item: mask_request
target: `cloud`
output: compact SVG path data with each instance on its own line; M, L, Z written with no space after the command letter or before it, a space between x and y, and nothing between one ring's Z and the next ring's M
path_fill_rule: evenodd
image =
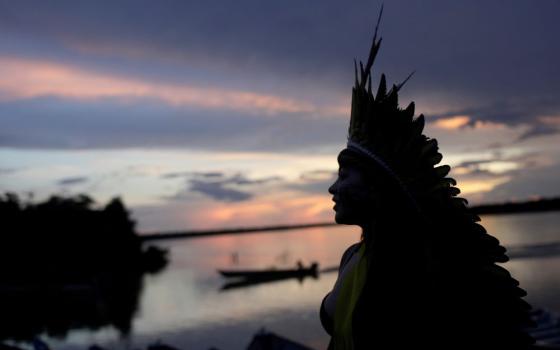
M352 77L352 57L365 58L374 28L362 23L372 23L381 4L363 0L349 4L338 1L283 2L282 5L254 0L244 0L236 3L222 2L217 7L204 3L172 2L161 5L146 1L103 2L103 6L62 1L59 8L36 2L3 2L0 24L0 56L12 58L6 82L15 96L57 96L60 101L66 98L120 98L132 103L141 103L127 98L154 99L173 105L187 105L193 109L214 108L264 116L276 112L281 120L291 114L303 114L307 117L347 115ZM403 92L405 100L416 99L419 111L434 117L468 116L473 124L479 121L492 121L509 125L539 125L538 116L558 114L560 83L557 78L560 53L555 34L560 30L555 14L560 10L559 2L544 1L535 6L528 2L511 3L506 14L502 4L477 1L456 1L428 0L421 4L398 0L385 7L381 30L384 40L374 76L383 71L389 73L389 81L398 81L414 68L418 73ZM167 135L158 136L136 135L154 146L186 146L180 142L163 140ZM130 110L116 116L122 124L134 128L138 117ZM123 139L105 142L108 147L132 147ZM265 142L273 131L261 130L257 142ZM302 128L296 123L291 123L286 133ZM79 112L87 113L90 103L85 102ZM87 147L98 147L97 142L86 142ZM285 128L279 120L272 128ZM1 106L1 116L11 114ZM14 135L2 135L4 140L11 140ZM51 141L53 148L66 146ZM324 135L322 129L311 143ZM59 135L44 135L55 141ZM524 26L519 26L519 17L524 18ZM10 146L22 147L15 140Z
M467 199L473 203L479 203L498 202L513 199L525 199L536 196L555 196L554 191L560 191L557 185L554 185L560 161L555 153L529 151L519 154L514 153L509 155L502 152L495 152L489 157L464 161L452 167L451 176L456 179L463 195L467 195ZM535 184L540 180L541 184Z
M259 185L282 180L282 178L278 176L274 176L261 178L257 179L248 179L244 174L238 173L228 178L224 179L223 184L246 185Z
M516 172L515 176L509 181L495 187L486 197L488 202L498 202L510 200L524 200L528 198L537 196L552 197L560 195L560 188L558 185L558 178L560 178L560 162L540 169L540 171L534 171L530 169L522 169Z
M140 147L167 148L186 148L233 151L241 150L282 152L342 142L347 121L342 119L318 119L313 116L282 113L272 118L236 111L209 110L182 106L169 106L153 100L137 99L130 101L124 101L105 98L94 101L71 101L50 97L20 101L0 102L0 147L60 149L106 149Z
M196 200L192 195L198 193L217 201L230 202L240 202L262 197L270 193L291 193L295 196L308 195L323 195L328 198L328 187L335 181L337 174L335 170L317 169L301 172L299 177L292 179L276 176L271 176L256 178L249 178L246 173L239 172L231 174L224 172L203 172L199 173L191 172L182 172L165 174L164 179L175 178L186 178L185 185L174 194L163 199L175 201Z
M335 170L321 169L302 172L298 180L283 184L287 189L294 190L302 193L313 194L317 195L322 194L329 198L328 189L336 179L339 173Z
M89 178L87 177L80 176L78 177L70 177L61 179L57 181L57 184L61 186L69 186L79 184L81 184L89 181Z
M512 101L498 100L492 104L469 107L461 109L450 110L445 112L430 115L428 121L434 126L439 128L452 130L466 128L470 127L476 129L513 127L526 125L529 129L518 136L517 141L523 141L537 136L554 134L560 132L556 119L549 116L560 111L560 101L556 98L541 97L539 98L522 99L521 101Z
M10 174L14 173L18 171L18 169L12 168L0 168L0 175L5 174Z
M145 213L149 218L142 224L152 227L169 227L174 224L183 229L187 227L208 228L239 226L269 225L277 223L300 223L333 220L332 203L324 185L319 192L311 187L320 183L321 176L311 179L305 174L313 174L317 175L327 172L322 169L308 171L302 172L302 176L294 178L284 178L277 176L271 176L256 178L251 178L243 173L228 174L224 172L220 180L205 179L201 176L189 180L186 187L182 188L173 198L167 198L156 211L166 211L161 215L169 218L162 221L159 215L155 215L146 207L135 208L140 214ZM175 224L179 220L183 220L184 224ZM192 196L200 193L200 197ZM302 177L308 180L302 182Z
M245 174L239 173L228 175L222 172L184 172L182 173L176 173L164 174L163 178L187 177L186 184L186 188L181 188L175 195L166 198L173 200L184 200L192 193L199 193L218 201L233 202L239 202L251 199L258 191L253 187L283 180L278 176L265 177L256 179L250 179Z
M160 177L164 179L185 178L183 177L198 176L208 178L221 177L225 175L221 172L198 172L192 171L194 172L174 172L162 174Z
M147 1L121 1L117 4L107 1L94 4L78 4L69 0L54 8L47 3L19 1L3 4L0 25L4 32L20 33L68 46L88 55L111 56L119 55L130 58L145 58L155 62L179 60L214 67L226 67L231 70L255 68L260 72L276 71L284 74L318 77L351 68L351 57L367 52L375 17L381 3L363 0L351 4L332 0L314 0L303 3L293 0L285 1L281 4L251 0L232 2L223 1L216 4L174 1L162 5ZM550 70L558 60L558 53L553 45L558 26L555 15L560 8L556 1L541 1L537 7L530 2L513 2L504 13L502 4L485 2L480 0L448 2L441 0L415 2L396 0L386 7L380 32L387 38L383 43L384 50L394 53L390 59L383 58L383 63L393 69L415 67L421 73L433 76L430 87L451 79L453 87L467 86L482 93L499 88L514 92L513 84L530 81L535 83L528 86L539 88L537 82L550 83L554 77L543 75L545 70ZM523 70L525 62L533 62L530 70ZM524 26L519 26L519 16L524 19Z
M515 175L521 169L532 169L534 170L551 165L550 160L546 155L542 155L538 152L531 151L512 155L506 155L500 151L495 151L488 157L480 159L471 159L460 162L452 167L453 174L463 176L467 175L471 177L474 176L482 176L497 177L505 175Z
M20 99L29 99L46 96L53 96L66 99L89 100L103 98L138 99L155 99L174 106L192 106L202 108L243 111L247 113L266 115L281 113L307 113L316 112L314 107L310 103L261 93L212 87L203 87L185 84L177 85L153 83L136 79L126 79L100 74L58 64L36 61L8 59L0 56L0 74L4 77L0 82L0 90L3 100Z
M559 133L560 133L560 128L552 126L545 124L538 124L540 125L535 125L533 126L528 130L519 136L517 140L520 141L526 140L530 138L541 136L552 135Z
M332 179L333 177L337 175L337 171L326 169L315 169L317 170L313 170L302 172L300 175L300 179L306 181L323 180L327 179L328 180Z
M332 207L332 202L328 196L322 195L303 195L297 196L292 193L280 192L272 192L240 202L215 201L206 197L200 198L196 201L168 201L155 205L132 206L134 217L140 217L145 220L140 221L139 230L142 232L191 229L212 229L228 227L245 227L281 224L295 224L332 221L334 214Z
M218 182L208 182L197 180L190 180L190 191L194 192L198 192L217 200L231 202L237 202L247 200L251 198L252 194L245 192L229 188L226 188L224 183Z
M560 115L555 115L557 116L543 116L539 118L539 122L540 121L545 124L550 125L555 125L559 126L560 124Z
M437 119L434 123L433 121L433 126L437 128L453 130L454 129L458 129L469 124L470 118L467 116L455 116L447 118L443 118Z
M270 2L255 0L208 2L130 0L93 2L59 1L55 7L48 2L0 0L0 148L29 150L140 149L204 150L216 154L242 151L297 154L327 153L344 145L348 123L354 57L365 60L380 2L363 0L348 2L324 0ZM411 1L395 0L386 6L380 30L384 40L372 74L375 82L383 71L390 82L401 81L412 69L418 72L402 91L400 101L416 101L417 113L424 113L441 142L453 157L463 155L465 147L490 148L486 144L523 151L537 144L537 151L554 147L549 137L535 137L557 133L560 89L560 51L556 33L560 32L559 1L518 1L507 4L477 0L448 1L442 0ZM311 218L312 213L332 214L326 190L336 176L319 165L316 173L310 172L297 178L268 181L226 171L209 176L187 172L161 173L161 169L148 172L168 190L178 184L176 208L194 198L191 208L206 200L206 206L193 211L193 220L206 226L213 218L224 224L259 213L266 220L280 219L277 196L258 202L272 189L286 195L286 214L299 219ZM543 159L517 161L504 157L463 165L462 179L471 181L473 192L487 179L494 185L527 169L544 172ZM96 174L87 185L95 188ZM260 160L260 165L269 167L272 162ZM102 183L116 187L112 178ZM288 196L307 196L306 201Z

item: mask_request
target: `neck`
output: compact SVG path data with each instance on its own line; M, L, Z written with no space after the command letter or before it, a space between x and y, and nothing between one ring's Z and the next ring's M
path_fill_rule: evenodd
M362 229L362 236L364 240L373 241L375 237L377 229L377 225L378 226L376 221L372 220L372 221L360 225Z

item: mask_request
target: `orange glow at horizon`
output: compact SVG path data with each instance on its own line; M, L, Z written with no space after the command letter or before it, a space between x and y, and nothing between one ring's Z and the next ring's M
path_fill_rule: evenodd
M212 224L212 228L233 227L244 227L264 225L309 223L314 222L334 220L333 204L328 195L307 195L295 194L294 196L281 195L268 196L244 202L230 203L218 203L214 202L209 205L197 205L188 213L188 220L193 227L210 228L208 224Z

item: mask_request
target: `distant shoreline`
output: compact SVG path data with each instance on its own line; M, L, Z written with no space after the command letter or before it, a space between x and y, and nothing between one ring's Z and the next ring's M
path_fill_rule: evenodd
M539 212L560 210L560 197L555 198L543 199L530 201L518 202L512 202L496 204L492 204L480 205L471 207L471 210L478 214L482 214L486 215L491 214L507 214L516 213Z
M312 228L333 226L338 225L334 222L322 222L318 223L266 226L254 227L246 227L206 230L197 230L166 232L159 232L143 234L139 235L142 241L149 241L167 239L192 238L196 238L221 235L243 234L261 232L270 232ZM540 212L560 210L560 197L556 198L544 199L520 202L513 202L494 204L487 204L470 207L471 211L478 215L518 214L519 213Z
M290 225L278 225L270 226L235 228L208 230L194 230L188 231L166 232L158 233L138 234L142 241L148 241L165 239L188 238L194 238L229 234L227 235L236 234L241 234L261 232L279 231L311 228L332 226L337 225L335 222L323 222L321 223L298 224Z

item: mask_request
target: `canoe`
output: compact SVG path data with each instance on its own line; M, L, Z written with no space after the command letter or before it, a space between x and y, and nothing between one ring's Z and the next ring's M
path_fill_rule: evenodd
M278 269L254 270L217 270L223 277L230 278L239 278L255 280L264 279L282 279L292 277L299 277L317 275L318 264L314 263L307 267L299 266L298 268L292 269Z

